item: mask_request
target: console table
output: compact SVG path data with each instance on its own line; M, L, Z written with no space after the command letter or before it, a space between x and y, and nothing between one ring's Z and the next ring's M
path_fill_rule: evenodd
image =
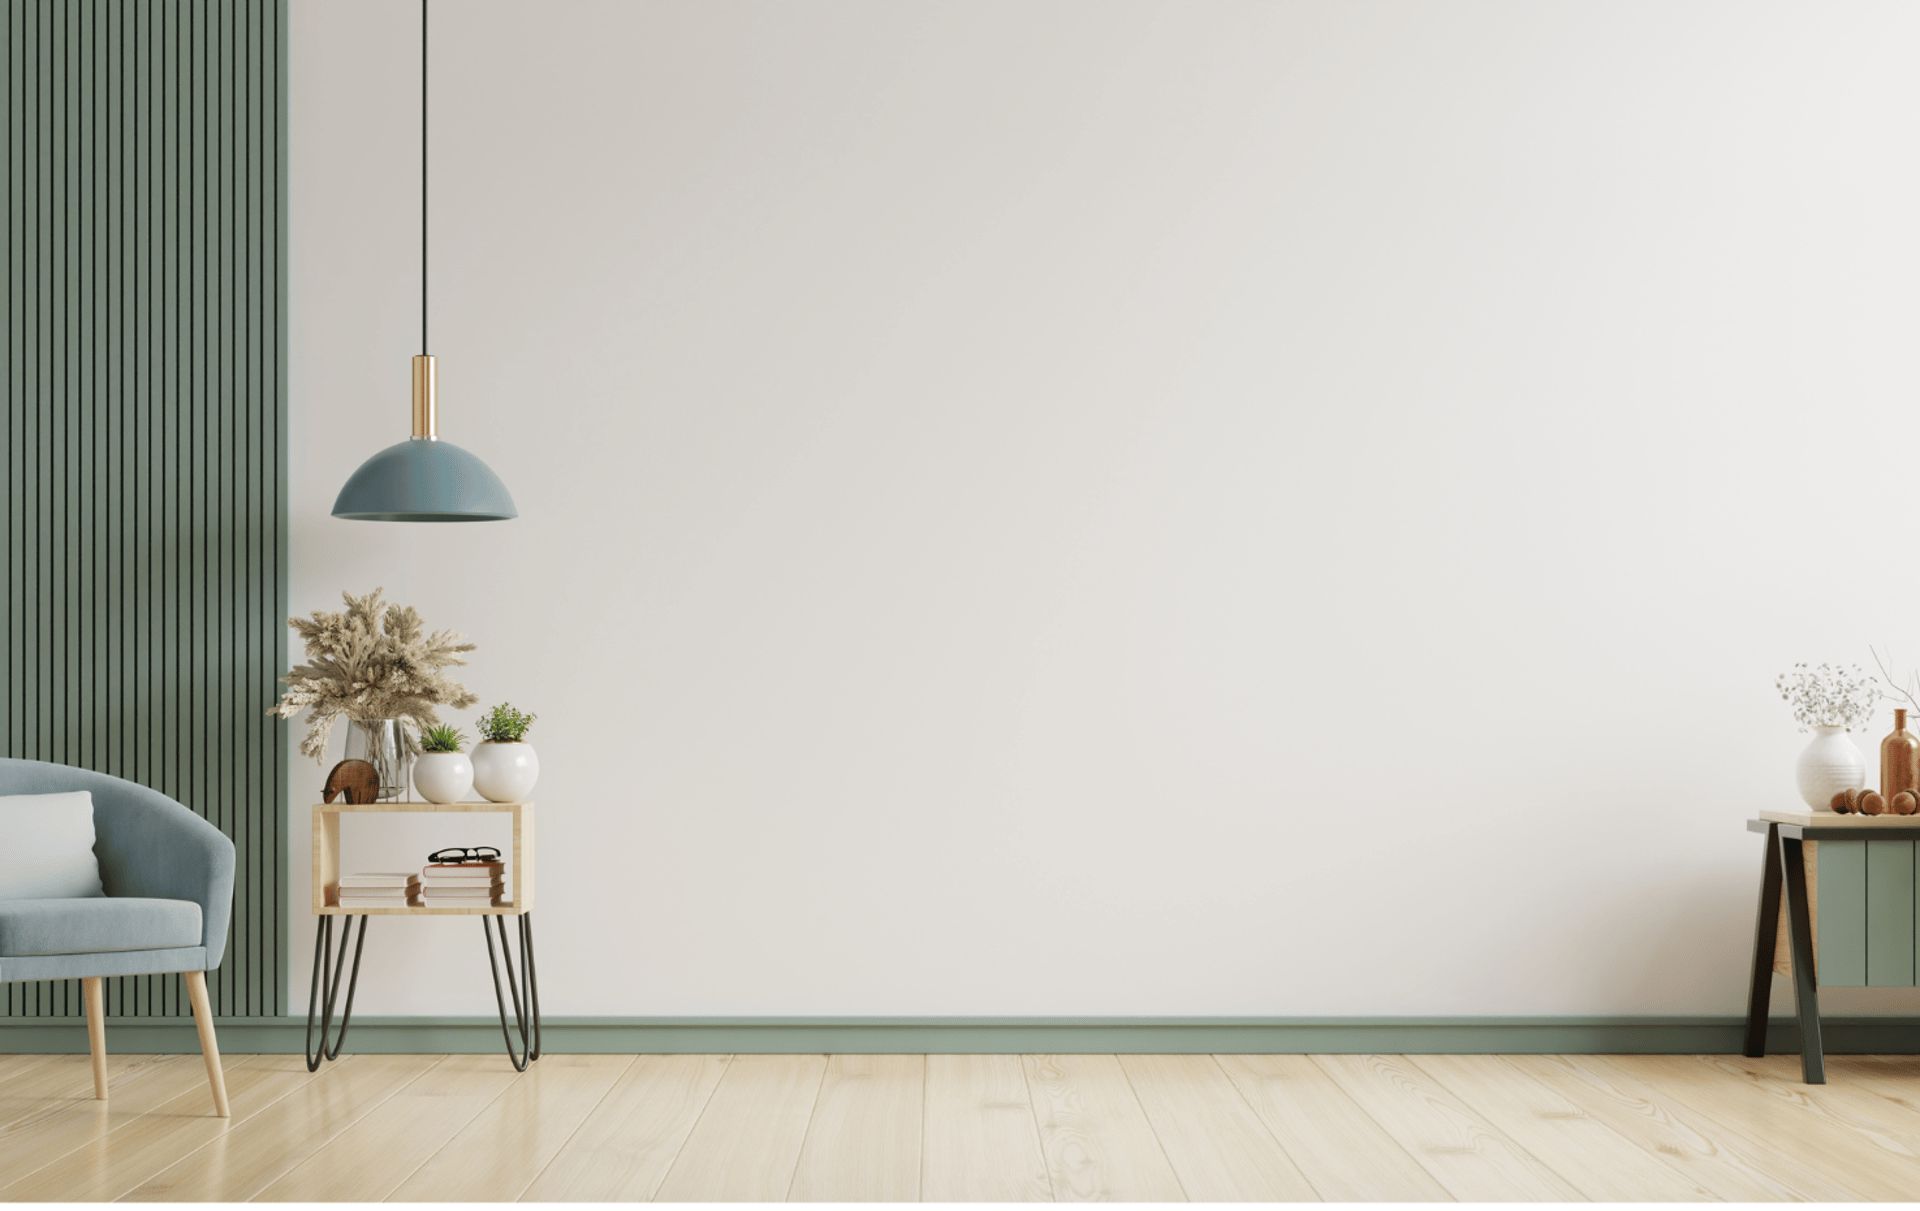
M1767 810L1746 825L1765 838L1743 1052L1751 1058L1765 1055L1768 1004L1779 941L1779 917L1784 906L1788 920L1789 956L1801 1042L1803 1079L1810 1084L1826 1083L1819 1017L1817 950L1829 986L1920 986L1920 956L1916 948L1920 911L1916 865L1920 860L1920 816L1863 816L1799 810Z
M486 939L506 1053L518 1072L540 1057L540 1015L531 918L534 896L534 804L480 802L445 804L405 801L383 801L370 804L325 803L313 805L313 850L312 905L317 921L307 1029L307 1066L311 1073L325 1060L336 1059L348 1029L369 916L478 916ZM339 906L340 817L368 813L491 813L511 815L512 834L506 903L474 906L425 906L343 907ZM361 920L337 1034L331 1028L355 915ZM517 917L521 971L517 981L508 948L505 917ZM333 918L344 917L337 963L332 954ZM518 1054L506 1018L510 998L519 1037ZM501 966L505 966L506 992L502 991ZM313 1043L316 1020L319 1026L319 1045ZM494 930L500 935L496 956Z

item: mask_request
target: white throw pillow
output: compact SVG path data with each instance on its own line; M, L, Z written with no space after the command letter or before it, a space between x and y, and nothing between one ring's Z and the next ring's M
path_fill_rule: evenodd
M0 899L99 897L104 895L94 848L95 836L91 795L87 790L49 794L0 796Z

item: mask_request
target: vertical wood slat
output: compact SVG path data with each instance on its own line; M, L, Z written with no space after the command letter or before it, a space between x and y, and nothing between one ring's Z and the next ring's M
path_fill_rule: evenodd
M1914 950L1915 898L1915 845L1912 841L1868 841L1866 865L1866 984L1881 987L1912 987L1915 982Z
M1817 929L1816 974L1820 985L1861 986L1867 982L1867 841L1823 841L1818 849L1820 913Z
M208 979L219 1015L281 1016L286 976L284 722L265 717L284 658L287 577L284 424L285 0L13 0L4 21L5 230L0 245L7 275L4 453L0 453L0 646L8 682L0 698L0 754L80 765L140 782L178 799L235 839L237 850L235 925L223 967ZM184 1015L187 1003L176 976L126 978L108 989L110 1014ZM0 1010L6 1016L78 1015L77 983L6 984Z

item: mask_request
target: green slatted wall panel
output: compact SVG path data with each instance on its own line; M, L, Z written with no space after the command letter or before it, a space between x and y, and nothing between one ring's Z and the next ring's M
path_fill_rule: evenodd
M285 887L284 723L264 717L284 662L287 582L284 449L284 0L8 0L5 53L7 406L0 525L5 695L0 697L0 752L102 770L164 791L217 824L239 848L234 926L223 967L210 978L217 1014L248 1017L284 1013ZM174 1017L188 1012L177 976L122 979L108 994L112 1014ZM79 985L75 982L0 985L7 1016L80 1015Z

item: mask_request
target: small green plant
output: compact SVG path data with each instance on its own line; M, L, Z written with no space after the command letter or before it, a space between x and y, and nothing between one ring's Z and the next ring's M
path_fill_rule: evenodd
M523 741L527 731L536 719L537 715L520 712L506 703L501 703L476 721L476 726L484 741L499 743L517 743Z
M421 734L421 747L424 752L435 753L459 753L467 742L464 734L449 724L439 724L426 728Z

